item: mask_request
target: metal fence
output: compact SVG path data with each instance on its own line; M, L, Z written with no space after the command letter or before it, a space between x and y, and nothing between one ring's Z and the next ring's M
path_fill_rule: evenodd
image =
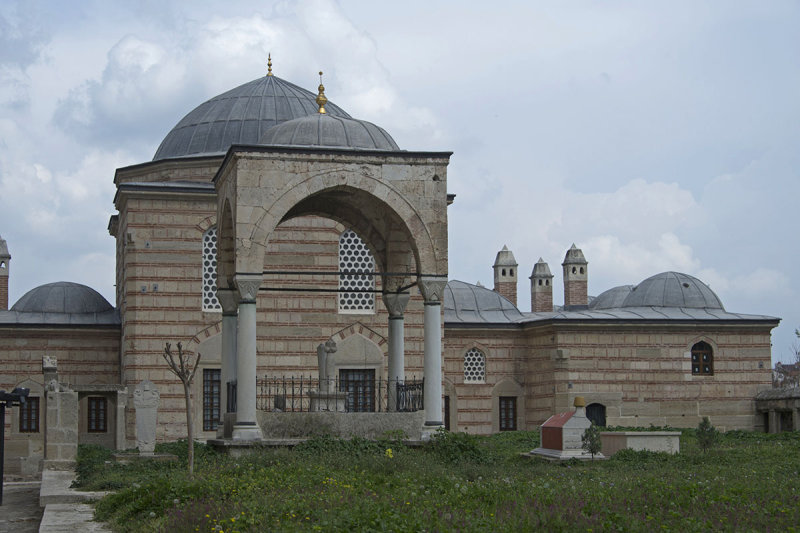
M319 410L337 411L343 406L344 412L382 412L395 411L410 412L423 410L423 380L410 379L402 380L389 380L372 377L368 374L351 373L338 378L323 380L309 376L269 377L257 378L257 409L268 411L293 412L308 412L312 410L312 393L317 392L314 402L320 402Z

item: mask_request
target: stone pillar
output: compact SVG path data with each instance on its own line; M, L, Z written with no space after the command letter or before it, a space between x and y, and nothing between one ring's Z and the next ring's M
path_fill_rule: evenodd
M47 386L46 393L45 438L45 455L44 468L48 470L59 470L73 468L77 457L78 437L79 404L78 393L55 381L51 381Z
M794 407L792 411L792 415L793 423L792 431L800 431L800 410L796 407Z
M153 456L156 441L157 413L160 401L160 394L153 383L148 380L144 380L138 384L134 390L134 404L136 412L136 435L137 445L140 455L147 456Z
M768 422L769 425L768 430L769 433L778 433L781 431L780 424L780 415L775 409L769 409Z
M434 430L443 425L442 404L442 356L441 339L442 335L441 318L441 308L446 280L438 277L420 277L418 284L424 300L424 393L425 425L428 430Z
M233 289L217 289L217 295L222 307L221 369L220 374L220 417L216 434L220 438L228 438L232 435L230 430L226 431L226 418L227 412L228 396L227 391L229 382L237 380L237 355L236 350L237 335L238 305L236 293Z
M403 382L405 376L404 359L404 312L411 294L397 293L383 294L383 301L389 314L388 335L388 402L388 410L393 411L397 410L397 384Z
M263 437L256 418L256 396L257 360L256 337L257 328L256 315L256 302L258 290L262 279L261 274L236 274L235 281L239 294L237 336L237 406L236 421L234 425L232 439L237 440L259 440Z
M125 415L128 396L128 388L124 388L116 392L115 415L115 449L120 450L124 450L128 448L126 437L126 422Z

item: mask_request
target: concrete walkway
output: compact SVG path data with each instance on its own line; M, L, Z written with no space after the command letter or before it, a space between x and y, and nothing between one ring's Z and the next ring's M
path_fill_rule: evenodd
M4 482L3 497L3 504L0 508L0 533L38 533L43 510L39 505L40 482L35 482Z
M39 529L39 533L83 532L100 533L108 533L112 532L102 523L93 521L94 509L90 503L104 497L108 492L86 492L74 490L70 487L76 478L75 472L67 470L43 470L41 486L38 503L44 510Z

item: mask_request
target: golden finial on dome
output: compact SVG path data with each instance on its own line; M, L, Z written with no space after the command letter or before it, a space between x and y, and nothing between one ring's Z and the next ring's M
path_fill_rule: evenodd
M320 106L318 112L321 114L326 114L325 105L329 101L325 96L324 91L325 89L322 83L322 78L323 72L321 71L319 72L320 78L320 84L318 88L319 93L316 99L316 103Z
M267 76L273 76L272 70L271 53L269 53L268 56L268 71Z

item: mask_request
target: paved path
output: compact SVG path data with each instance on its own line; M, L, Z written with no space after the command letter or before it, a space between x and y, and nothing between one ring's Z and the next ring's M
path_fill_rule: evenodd
M38 533L44 509L39 506L40 482L5 482L3 493L3 504L0 508L0 533Z

